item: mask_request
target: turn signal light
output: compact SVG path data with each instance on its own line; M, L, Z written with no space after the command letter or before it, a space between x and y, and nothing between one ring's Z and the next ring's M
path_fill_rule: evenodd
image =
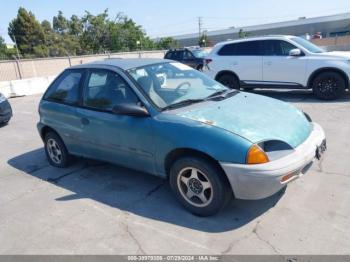
M281 182L282 183L283 183L289 180L295 176L297 175L295 173L291 173L289 174L288 174L282 177Z
M249 150L247 156L247 161L246 159L247 164L260 164L269 162L268 156L266 154L258 145L253 145Z

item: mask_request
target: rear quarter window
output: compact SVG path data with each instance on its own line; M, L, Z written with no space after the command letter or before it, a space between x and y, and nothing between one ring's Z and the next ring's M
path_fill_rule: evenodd
M171 52L167 52L165 56L165 59L172 59L172 57L173 53Z
M78 102L79 98L79 88L83 73L81 70L67 70L59 76L49 88L45 94L44 99L50 100L52 101L65 103L69 104L73 104Z
M243 41L245 42L232 43L224 45L218 52L218 55L223 56L260 56L261 54L261 41Z

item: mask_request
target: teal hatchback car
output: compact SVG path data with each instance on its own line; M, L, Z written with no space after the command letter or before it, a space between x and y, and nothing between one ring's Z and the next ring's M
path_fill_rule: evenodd
M190 212L203 216L214 215L233 197L241 199L259 199L268 197L279 191L288 183L303 175L315 158L321 158L326 148L325 135L322 128L301 111L286 103L266 97L229 89L198 71L180 63L161 59L109 59L104 61L100 61L68 68L55 79L42 98L39 108L40 120L38 124L38 130L45 144L45 149L49 163L56 167L67 167L71 162L72 156L80 156L109 162L142 171L168 179L176 197Z

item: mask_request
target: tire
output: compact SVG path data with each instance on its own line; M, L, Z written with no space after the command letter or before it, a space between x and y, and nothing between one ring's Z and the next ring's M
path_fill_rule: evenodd
M0 122L0 126L5 126L9 124L10 119L8 119L2 122Z
M336 99L340 97L345 93L346 83L346 82L342 75L336 72L325 72L316 76L312 83L312 87L314 95L318 98L324 100L332 100Z
M48 161L52 166L60 168L64 168L69 166L71 162L71 156L68 152L64 143L62 140L56 133L52 132L48 132L45 136L44 145L45 143L45 151Z
M225 207L225 205L233 198L232 190L227 179L221 170L215 165L214 165L204 158L194 157L184 157L176 161L171 167L169 180L172 190L179 201L187 210L196 215L201 216L210 216L215 214Z
M231 89L240 89L240 84L238 78L232 74L225 73L227 74L224 74L219 77L218 77L217 81L226 86L230 88Z
M203 71L203 66L204 65L200 64L196 66L196 70L201 71Z

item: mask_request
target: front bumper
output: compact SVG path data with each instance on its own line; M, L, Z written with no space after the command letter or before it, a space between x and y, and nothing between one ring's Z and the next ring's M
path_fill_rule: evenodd
M321 126L316 123L313 123L313 129L309 137L290 154L277 160L272 161L265 164L248 165L244 164L220 163L228 178L235 196L237 199L246 199L250 200L266 198L274 194L279 191L288 183L303 175L308 170L315 158L317 149L322 144L325 139L325 134ZM282 177L294 173L291 178L283 182L281 182Z
M6 99L4 102L0 103L0 123L7 122L11 119L12 115L12 109L8 101Z

